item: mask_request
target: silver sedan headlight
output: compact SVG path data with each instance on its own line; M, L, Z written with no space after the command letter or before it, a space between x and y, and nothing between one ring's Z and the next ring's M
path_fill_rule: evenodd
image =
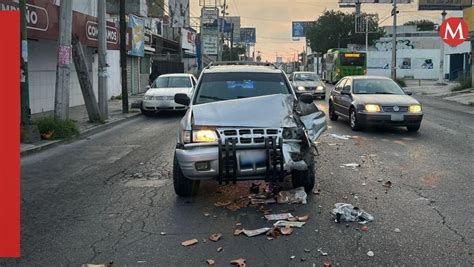
M316 90L319 91L324 91L324 87L322 86L317 86Z

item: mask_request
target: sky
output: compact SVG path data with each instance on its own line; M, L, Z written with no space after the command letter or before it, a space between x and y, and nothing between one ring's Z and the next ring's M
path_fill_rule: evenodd
M334 9L349 13L355 10L352 8L345 8L339 9L338 0L231 0L227 0L229 16L241 16L241 27L257 27L257 38L256 51L260 51L263 60L275 61L277 56L283 57L284 61L291 59L298 52L302 52L304 48L304 39L297 41L293 41L291 35L291 21L297 21L316 20L322 13L326 9L330 10ZM417 5L418 1L415 2L410 4L400 4L398 20L400 25L407 21L413 20L428 19L440 24L441 18L441 11L417 11ZM382 25L392 25L391 11L392 7L390 4L362 4L362 12L373 13L378 13ZM190 0L191 17L199 17L201 10L199 3L205 0ZM448 11L447 17L454 16L462 16L462 12L456 11ZM225 0L217 0L217 1L223 3ZM197 23L195 18L192 22Z

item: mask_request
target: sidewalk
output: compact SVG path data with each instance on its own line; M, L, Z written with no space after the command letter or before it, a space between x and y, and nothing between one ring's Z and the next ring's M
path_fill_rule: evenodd
M450 90L457 84L454 82L447 82L446 85L438 85L437 81L427 80L405 80L407 87L403 88L412 91L414 95L423 95L441 98L445 100L450 101L456 102L465 105L474 106L474 88L466 89L461 91L453 92Z
M122 100L109 100L109 119L104 123L90 123L85 106L83 105L69 108L69 118L75 121L78 127L80 132L79 136L83 136L104 130L131 118L141 114L139 109L132 109L131 106L135 101L142 99L143 95L136 95L132 96L129 96L129 114L122 114ZM37 143L31 144L26 144L22 143L20 146L20 154L25 155L49 148L56 145L69 142L75 138L64 140L42 140ZM46 116L53 116L53 111L32 115L32 120Z

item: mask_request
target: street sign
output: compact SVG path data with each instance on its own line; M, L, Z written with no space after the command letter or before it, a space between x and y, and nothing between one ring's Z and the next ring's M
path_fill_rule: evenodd
M208 35L203 35L202 37L201 35L202 41L202 53L208 55L217 55L218 53L218 36Z
M441 26L439 33L442 40L447 44L451 46L456 46L461 44L466 41L469 34L468 25L464 20L460 18L456 18L452 17L445 20Z
M316 22L314 21L295 21L293 22L292 23L292 37L295 38L305 37L306 35L306 31Z
M419 3L418 10L463 10L464 8L471 7L472 5L472 1L470 0L435 0L437 1L431 0L419 0Z
M241 43L250 44L255 44L256 42L256 28L241 28L240 33L240 39Z

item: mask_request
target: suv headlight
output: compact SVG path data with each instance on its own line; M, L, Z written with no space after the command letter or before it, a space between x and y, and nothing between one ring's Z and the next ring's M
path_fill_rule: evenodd
M381 110L380 106L375 104L366 104L365 106L365 110L368 112L380 112Z
M409 112L412 113L419 113L423 110L422 109L421 105L411 105L409 108Z
M214 130L193 130L192 133L192 142L201 143L216 142L218 141L218 137L216 131Z
M322 86L317 86L316 90L319 91L323 91L324 89L324 87Z
M151 95L144 95L144 100L153 100L153 96Z
M300 86L296 89L299 91L305 91L305 87L301 86Z

